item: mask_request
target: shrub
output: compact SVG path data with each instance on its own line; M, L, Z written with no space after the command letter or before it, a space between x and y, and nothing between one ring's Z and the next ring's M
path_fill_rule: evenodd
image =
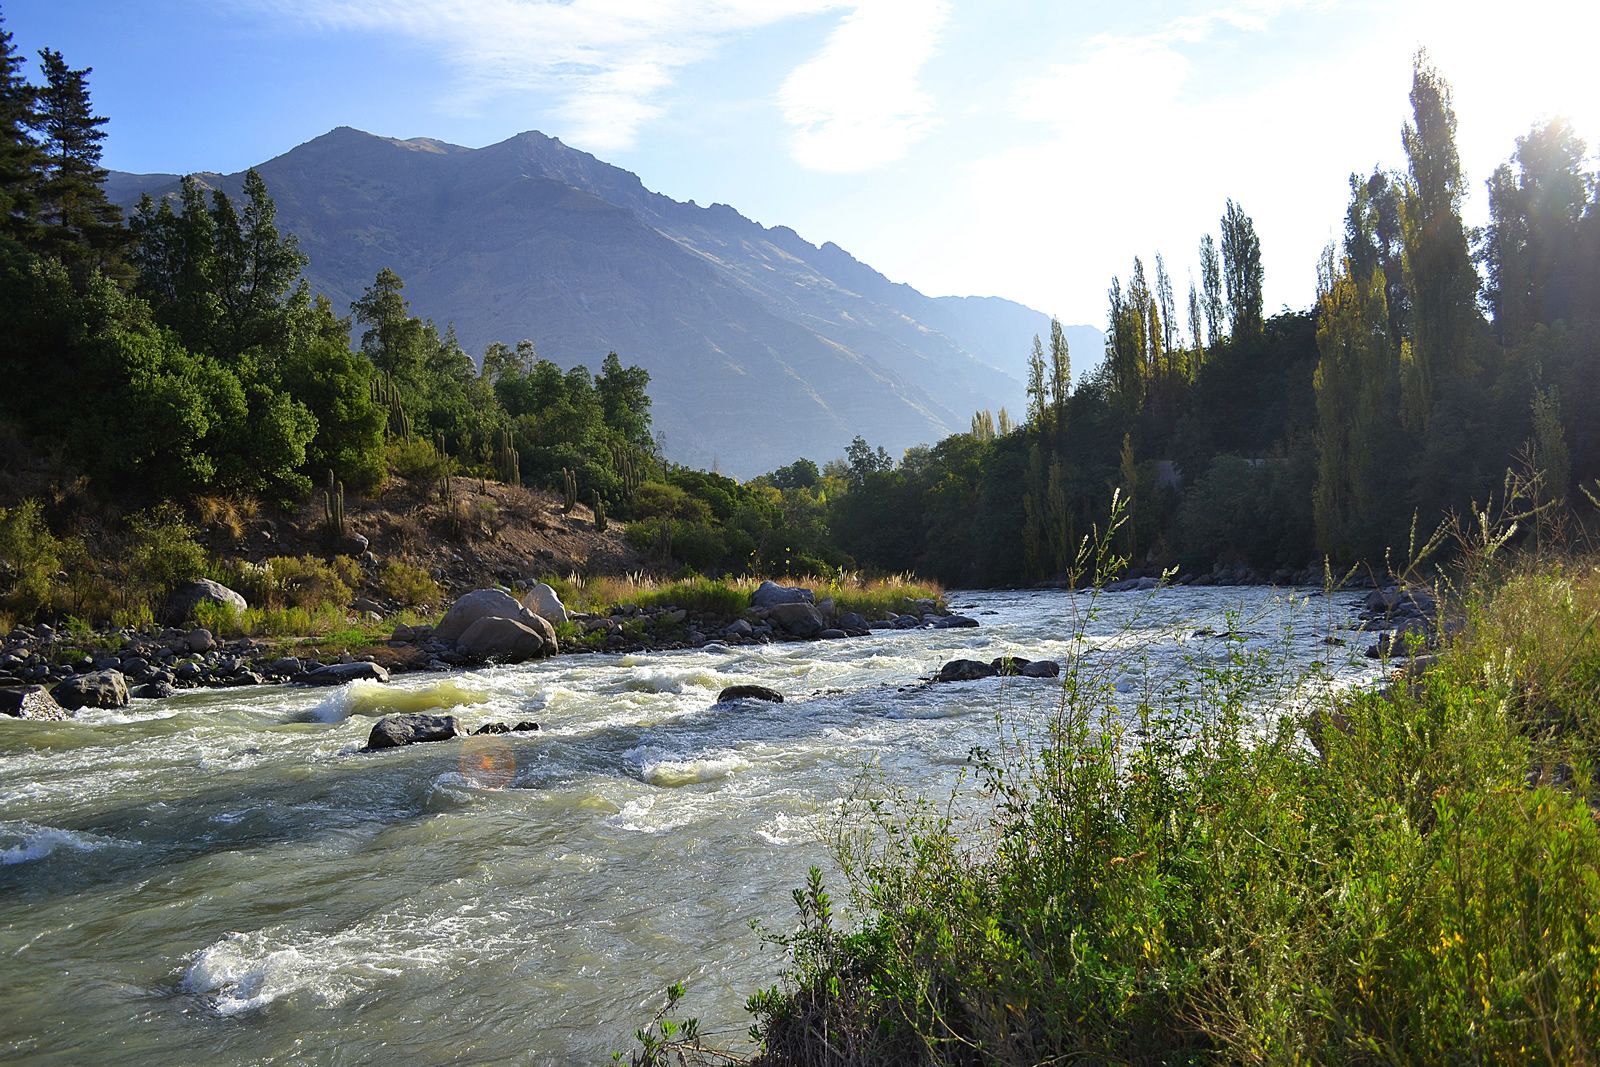
M440 465L438 454L431 442L421 436L409 439L395 438L388 443L386 451L387 466L397 475L407 480L424 484L432 484L438 473Z
M125 557L125 568L129 586L153 605L158 605L180 584L204 576L209 570L205 550L195 539L195 532L174 504L165 503L136 514L129 518L129 542Z
M7 609L24 618L33 618L52 609L55 601L55 576L61 566L61 544L51 532L43 517L39 500L29 499L10 509L0 508L0 591Z
M431 607L441 604L443 597L440 587L425 569L417 565L398 560L391 560L384 566L379 579L379 585L385 596L408 607Z

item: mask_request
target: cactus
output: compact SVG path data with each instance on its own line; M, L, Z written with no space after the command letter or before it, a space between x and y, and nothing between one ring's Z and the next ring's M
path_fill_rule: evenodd
M578 492L576 473L569 468L562 467L563 479L563 513L569 514L574 511L577 504Z
M435 449L439 459L439 480L440 502L448 508L454 503L450 458L445 448L445 439L443 433L439 432L435 437Z
M393 378L382 372L377 372L371 380L370 389L373 402L387 410L387 419L386 430L392 436L410 441L412 434L412 424L405 410L402 395Z
M604 500L596 493L593 499L593 511L595 528L597 532L604 532L607 528L607 521Z
M344 540L346 533L344 489L342 481L336 482L333 470L328 470L327 486L322 495L324 510L324 532L329 544L337 545Z
M503 482L515 485L521 485L520 464L520 456L515 445L514 431L509 428L501 428L496 431L494 466L497 476Z

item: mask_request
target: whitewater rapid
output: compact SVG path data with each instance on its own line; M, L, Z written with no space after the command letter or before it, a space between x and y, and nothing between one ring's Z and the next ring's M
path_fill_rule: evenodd
M1016 678L922 686L948 658L1064 658L1078 651L1129 703L1242 650L1295 665L1323 664L1332 687L1368 681L1376 670L1357 650L1324 642L1350 625L1356 595L1235 588L1104 595L1097 601L1065 592L952 593L951 602L983 623L977 630L877 631L862 639L615 656L566 656L535 664L353 684L336 691L275 688L194 692L56 723L0 722L0 1062L43 1063L607 1063L674 980L690 986L684 1009L734 1044L745 1028L744 997L776 980L785 962L749 930L752 919L783 928L809 865L828 865L827 841L846 797L888 783L939 797L955 786L972 748L1039 727L1061 700L1060 682ZM367 754L358 750L381 713L446 709L467 725L535 718L543 730ZM723 686L758 682L786 693L785 704L713 704Z

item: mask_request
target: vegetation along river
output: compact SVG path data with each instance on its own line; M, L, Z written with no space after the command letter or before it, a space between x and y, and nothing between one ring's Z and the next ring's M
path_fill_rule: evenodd
M974 746L997 744L997 714L1023 733L1040 728L1061 697L1060 681L1013 678L919 686L949 658L1066 658L1080 593L952 593L951 603L983 622L979 630L879 631L860 639L621 656L568 656L522 666L403 678L388 688L360 682L335 692L282 688L196 692L58 723L0 723L0 1060L45 1064L136 1063L600 1062L626 1047L671 980L688 981L686 1012L737 1040L745 994L775 980L785 960L750 932L751 918L785 926L809 865L829 862L824 839L841 801L875 777L937 796L948 793ZM1305 666L1326 661L1332 685L1372 678L1359 637L1338 648L1322 639L1351 623L1356 596L1233 587L1103 595L1080 650L1132 704L1143 687L1191 678L1196 662L1249 648ZM378 713L435 707L453 710L467 724L537 718L542 732L360 753ZM745 681L777 687L788 702L713 705L720 688Z

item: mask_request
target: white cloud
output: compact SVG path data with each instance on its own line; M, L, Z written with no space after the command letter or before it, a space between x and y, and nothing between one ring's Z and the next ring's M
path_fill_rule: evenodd
M931 0L863 0L832 33L820 53L790 73L778 96L783 115L793 128L792 154L801 165L817 171L848 172L867 171L898 159L938 124L933 99L918 82L921 69L937 52L939 36L950 15L950 3Z
M706 58L729 36L804 15L845 6L843 0L235 0L247 8L278 15L315 28L396 34L440 49L457 68L461 81L452 103L468 110L496 97L512 93L545 92L558 96L557 114L567 123L560 134L599 153L632 148L640 129L664 110L661 99L682 68Z

